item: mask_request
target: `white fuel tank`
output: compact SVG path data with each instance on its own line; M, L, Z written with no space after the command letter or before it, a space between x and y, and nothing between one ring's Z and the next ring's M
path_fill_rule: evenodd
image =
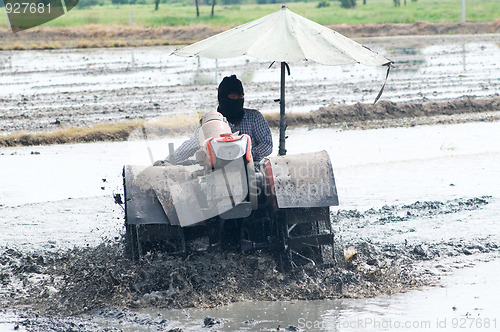
M218 138L222 134L231 133L231 129L227 121L222 114L216 111L210 111L203 116L201 120L201 128L198 133L198 140L199 146L202 146L206 139L211 138Z

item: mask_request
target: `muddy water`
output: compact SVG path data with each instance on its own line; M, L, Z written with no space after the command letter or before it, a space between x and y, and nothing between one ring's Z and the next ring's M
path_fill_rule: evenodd
M447 329L455 329L454 324L472 324L467 318L489 318L491 326L500 324L498 313L498 277L498 251L483 249L496 247L500 242L499 220L500 209L500 122L367 130L301 129L290 130L287 148L290 154L326 149L332 157L341 205L332 211L337 214L336 228L339 240L344 246L355 245L367 241L383 248L403 244L420 249L428 258L420 263L428 275L442 276L442 288L431 288L393 296L384 296L366 300L336 300L305 302L245 303L209 310L164 310L154 309L127 311L108 309L78 318L77 323L88 322L84 329L95 330L105 327L149 331L160 329L181 328L186 331L195 331L203 327L205 316L213 316L216 330L274 330L278 325L325 331L399 330L386 324L395 321L414 324L432 324L433 330L440 330L445 319ZM122 209L113 203L112 194L121 191L121 166L126 163L149 163L148 146L157 158L162 157L170 140L179 145L184 136L147 142L141 141L0 149L0 245L26 252L40 250L56 251L75 246L89 246L117 237L123 232ZM0 313L0 327L11 328L24 314L9 311ZM71 326L70 319L60 326ZM421 326L412 326L413 331L421 330ZM381 328L366 325L383 324ZM317 324L318 328L310 328L311 324ZM455 270L463 266L472 268Z
M273 101L279 97L279 69L276 65L268 69L269 63L245 57L221 60L186 58L170 55L173 47L29 51L0 51L0 115L4 118L0 123L0 134L21 130L55 130L59 125L70 126L142 117L152 118L178 114L192 114L213 109L216 105L215 93L217 84L223 76L235 73L245 82L247 105L265 112L277 112L279 106ZM500 65L497 60L500 56L500 34L492 35L370 38L358 41L396 62L386 86L383 98L396 102L454 98L465 96L489 96L497 94L500 89ZM287 94L287 109L291 112L309 111L334 103L372 102L383 85L386 69L352 65L337 67L322 66L311 62L291 63L291 75L286 78Z
M500 328L497 308L499 301L494 293L500 291L500 283L494 272L500 268L500 260L487 263L481 262L474 267L461 270L444 280L442 287L425 288L418 291L390 296L382 296L370 299L332 300L328 301L239 303L225 307L208 310L188 310L171 312L154 310L141 311L140 313L172 319L167 326L170 328L182 326L184 331L199 331L208 315L221 323L214 325L214 331L273 331L280 325L283 330L294 331L291 326L298 330L315 331L441 331L450 331L462 329L494 331ZM131 327L124 324L120 326L126 330Z

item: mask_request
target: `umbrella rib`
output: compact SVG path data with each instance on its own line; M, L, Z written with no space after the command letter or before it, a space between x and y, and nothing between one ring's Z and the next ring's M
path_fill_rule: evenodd
M347 58L350 58L354 60L353 62L359 63L361 62L355 59L350 55L347 53L341 48L336 45L334 45L335 47L339 52L340 53ZM323 37L324 37L323 33L324 32L320 31L320 35ZM339 34L336 31L332 30L330 30L336 34Z
M323 33L327 29L332 32L336 34L336 31L326 28L326 27L315 22L309 21L313 23L312 27L314 27L314 35L308 33L303 29L300 30L301 34L301 38L305 36L310 43L314 45L314 36L318 36L319 36L325 40L328 40ZM302 44L304 43L297 42L304 56L304 60L312 60L320 63L322 62L312 59L315 57L307 57L308 51L304 48L307 46ZM336 45L329 41L331 45L335 47L335 48L340 54L349 59L352 59L352 57L346 53ZM294 21L299 22L306 20L306 19L290 11L290 18L296 20ZM297 24L297 27L300 28L304 25L301 24ZM299 37L297 33L294 31L296 33L296 37ZM293 26L290 23L289 26ZM291 17L293 13L293 18Z

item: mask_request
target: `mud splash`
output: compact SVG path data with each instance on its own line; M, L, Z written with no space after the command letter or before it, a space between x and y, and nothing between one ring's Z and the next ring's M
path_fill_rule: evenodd
M494 240L482 239L410 244L406 243L391 243L382 239L366 240L349 236L349 231L371 224L400 223L415 219L424 221L435 216L480 210L489 203L490 197L476 197L468 199L461 198L443 202L437 201L416 202L412 204L385 206L379 209L359 210L340 210L331 216L335 224L339 228L336 252L337 265L328 267L307 266L302 269L288 272L279 272L272 256L262 252L246 255L230 252L198 253L183 257L173 257L165 255L149 255L137 263L123 257L123 239L110 240L95 247L78 248L57 252L27 252L5 247L0 250L0 300L3 307L33 308L24 312L20 324L30 329L40 328L59 317L79 315L85 313L96 315L128 315L126 309L147 308L204 308L224 305L235 302L264 300L273 301L372 297L381 294L392 294L439 282L439 275L450 270L443 266L441 270L422 268L446 258L499 251L498 245ZM356 253L346 262L343 256L343 249L348 246L353 247ZM60 323L60 330L82 323L65 318ZM161 318L143 323L150 326L163 324ZM92 330L92 325L85 325L78 330ZM126 318L140 320L136 315Z

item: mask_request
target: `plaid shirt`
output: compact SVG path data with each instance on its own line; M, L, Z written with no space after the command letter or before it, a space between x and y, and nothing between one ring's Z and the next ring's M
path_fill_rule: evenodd
M270 129L262 114L257 110L245 108L242 121L236 125L229 123L231 129L233 133L239 132L239 134L247 134L251 137L252 150L252 154L254 162L257 168L258 163L265 157L271 154L273 146L272 138ZM175 150L175 156L176 162L184 161L193 155L200 148L198 145L197 135L200 128L199 127L189 139L182 143L180 147ZM170 161L168 157L166 160Z

